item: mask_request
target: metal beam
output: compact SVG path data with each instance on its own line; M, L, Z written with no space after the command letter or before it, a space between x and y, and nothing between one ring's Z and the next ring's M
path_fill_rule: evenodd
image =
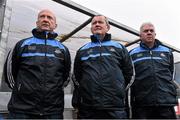
M161 41L163 45L173 50L174 51L178 52L179 53L180 53L180 49L177 48L173 46Z
M70 0L51 0L54 1L63 5L70 8L82 13L92 17L96 14L97 14L97 13L80 5Z
M180 49L177 48L173 46L161 41L162 44L167 47L171 49L176 52L180 53ZM125 47L128 47L136 43L140 42L140 39L136 40L135 40L126 44Z
M3 24L4 16L5 12L6 0L1 0L0 3L0 40L1 42L1 37Z
M116 21L112 19L108 18L110 24L113 26L125 31L134 35L139 36L139 31L136 30L127 26Z
M76 33L90 23L92 19L92 17L90 18L78 27L71 32L67 35L66 35L59 41L63 42L70 37Z
M52 0L54 1L61 4L66 6L70 8L80 12L89 16L92 17L96 15L100 15L100 14L91 10L76 3L70 0ZM129 33L133 34L137 36L139 36L139 32L136 30L120 23L116 21L109 18L108 17L109 22L112 26L116 27Z
M80 12L89 16L92 17L96 15L99 15L99 13L93 11L76 3L70 0L51 0L54 1L70 8ZM115 27L125 31L134 35L139 36L139 31L136 30L127 26L116 21L109 18L108 19L111 25ZM84 23L77 28L66 36L66 37L61 40L62 41L64 41L70 37L84 27L90 22L91 18L89 19ZM170 45L163 42L162 43L169 48L173 49L172 50L177 52L180 53L180 51L177 47L176 49L175 47ZM141 40L135 40L125 45L127 47L140 41Z
M140 41L139 39L137 40L135 40L124 45L126 46L124 47L128 47Z

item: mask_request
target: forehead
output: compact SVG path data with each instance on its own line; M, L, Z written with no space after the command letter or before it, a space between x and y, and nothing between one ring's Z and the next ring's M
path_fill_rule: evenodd
M146 24L141 28L144 29L154 29L154 26L150 24Z
M92 22L97 21L105 21L105 17L103 16L95 16L92 20Z
M38 17L44 15L53 16L51 17L55 18L55 16L51 11L45 10L43 11L41 11L38 15Z

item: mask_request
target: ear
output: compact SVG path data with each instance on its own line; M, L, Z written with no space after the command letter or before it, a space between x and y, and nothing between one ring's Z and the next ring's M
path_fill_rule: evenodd
M140 31L139 36L140 38L142 35Z
M93 33L92 26L91 27L91 33Z
M39 22L37 20L36 22L36 26L38 27L39 26Z
M110 29L110 25L107 25L107 29L109 32Z
M55 28L53 29L57 28L57 26L59 25L55 24Z

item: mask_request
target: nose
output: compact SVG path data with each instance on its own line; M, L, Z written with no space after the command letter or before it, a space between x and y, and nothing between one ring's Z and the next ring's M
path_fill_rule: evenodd
M48 17L46 15L44 18L43 16L43 21L48 21Z
M99 22L95 22L95 25L98 26L99 24Z
M152 31L150 30L148 30L148 33L152 33Z

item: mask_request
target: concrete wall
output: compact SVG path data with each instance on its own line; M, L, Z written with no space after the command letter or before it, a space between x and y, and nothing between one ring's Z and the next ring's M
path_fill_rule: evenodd
M12 8L11 5L12 5L10 0L8 0L6 3L6 0L1 0L0 5L1 5L0 9L1 11L0 16L1 20L0 18L1 27L0 25L1 29L1 33L0 36L1 34L0 41L0 59L1 57L0 62L0 85L1 87L2 80L2 76L4 61L6 56L7 40L8 36L8 32L10 25L9 27L10 23L12 9L10 8ZM5 10L5 15L4 13Z

